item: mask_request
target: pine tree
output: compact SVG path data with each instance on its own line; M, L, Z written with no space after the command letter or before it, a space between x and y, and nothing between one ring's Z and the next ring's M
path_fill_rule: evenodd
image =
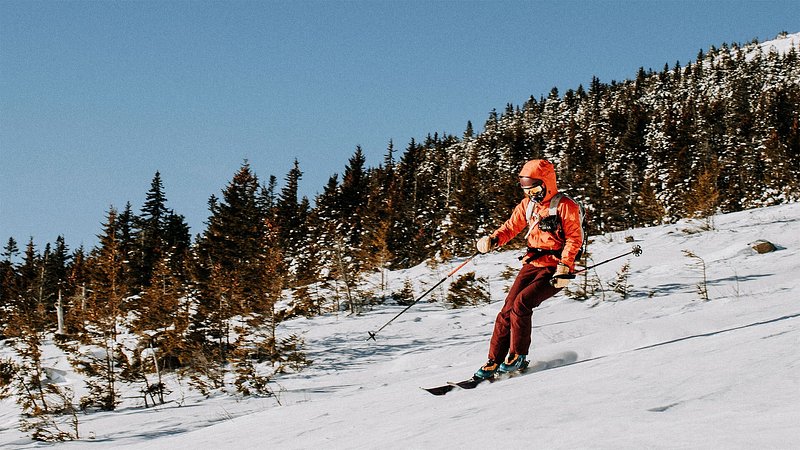
M458 277L458 279L451 284L448 289L447 301L450 306L455 309L467 306L476 306L483 303L488 303L490 300L490 295L488 287L488 281L482 277L476 277L475 272L468 272Z
M48 383L45 369L43 365L45 332L47 321L47 314L43 304L17 295L5 311L7 324L4 335L5 342L14 352L16 358L0 360L0 399L12 396L22 409L22 417L19 424L22 431L30 431L33 439L39 441L58 441L78 439L77 416L74 409L70 390L55 384ZM65 421L59 417L66 414L71 415L72 431L66 431L61 429Z
M444 246L450 255L465 255L473 252L476 238L493 231L493 225L490 221L490 213L489 206L480 188L483 184L477 163L477 155L473 154L459 177L459 186L455 191L453 204L450 209L450 218L445 235Z
M356 150L345 169L341 186L341 195L339 201L341 209L341 220L339 226L339 232L347 248L348 255L352 255L354 269L358 271L362 262L357 260L361 253L361 246L364 227L362 215L367 204L368 190L368 177L365 166L366 159L360 146L357 146Z
M424 155L424 149L412 139L397 166L396 175L398 181L396 185L396 197L393 203L393 209L396 219L390 232L390 251L395 255L394 268L407 268L419 263L426 258L427 237L423 225L419 223L424 204L422 200L426 192L421 172Z
M301 285L308 284L317 281L319 273L320 247L315 235L312 231L311 225L312 215L312 208L309 199L303 196L298 205L298 220L299 222L297 246L297 255L295 258L296 271L295 278L295 285ZM279 250L276 247L272 250Z
M67 274L66 291L62 300L65 327L62 331L70 335L83 328L82 317L82 312L86 306L86 289L90 281L89 277L90 273L89 263L83 247L81 246L72 252L67 270Z
M12 263L12 259L18 255L19 251L16 240L12 237L9 237L8 241L4 247L4 251L2 255L4 261L8 263Z
M277 211L273 211L276 205L276 199L277 179L274 175L270 175L267 186L263 186L259 197L260 207L262 210L268 212L269 217L273 219Z
M57 332L63 332L64 318L65 299L70 293L68 282L68 273L69 261L71 257L63 236L59 236L56 240L55 247L52 251L46 251L44 263L45 284L44 289L46 302L45 304L47 312L53 318L49 322L57 325Z
M628 262L622 265L618 271L615 279L609 283L609 285L613 291L620 295L623 300L629 297L633 288L629 281L630 271L630 263Z
M142 350L147 348L158 349L157 359L160 363L161 368L177 369L187 357L182 344L188 327L189 308L186 302L186 287L183 282L173 270L171 263L167 258L163 258L156 266L150 286L143 291L137 303L136 317L132 323L132 331L138 335L143 346Z
M223 192L222 201L212 205L212 215L209 219L208 227L202 239L204 249L218 263L228 271L239 266L246 266L248 262L254 261L260 246L259 241L263 235L264 219L264 214L259 207L258 195L260 186L257 178L250 168L246 161Z
M232 362L238 374L242 370L252 375L250 358L242 347L252 343L274 349L274 340L266 340L265 327L275 327L274 303L278 300L283 283L281 272L282 254L275 242L277 235L268 211L263 210L264 200L257 177L246 162L225 189L221 202L212 197L209 203L211 214L206 232L199 238L192 264L192 278L196 293L190 323L187 350L191 356L189 367L193 384L205 392L223 387L228 363Z
M173 273L182 278L185 278L185 261L190 250L191 244L190 228L186 222L185 217L170 210L163 226L163 238L164 250L161 255L161 259L166 259Z
M717 164L711 164L703 170L693 184L691 190L687 192L686 211L689 217L701 219L705 222L705 229L714 229L713 217L718 211L719 201L720 195L717 186L717 181L719 177L719 170Z
M136 234L136 286L143 289L149 285L156 263L160 260L164 251L165 238L164 231L169 212L166 206L166 199L160 174L157 170L152 180L150 190L146 193L146 198L136 222L137 227Z
M384 292L388 281L385 272L391 265L393 257L390 247L392 224L395 219L393 206L395 199L394 195L396 183L394 167L393 145L390 141L383 165L370 171L369 184L367 191L367 203L363 213L363 223L364 227L363 240L363 261L365 270L378 270L381 274L380 290Z
M121 401L119 386L122 368L129 363L127 356L124 352L120 334L124 311L122 307L127 292L123 283L124 265L124 257L120 247L118 213L112 206L103 227L103 232L99 237L99 246L92 252L90 264L90 288L85 299L85 307L80 312L81 325L77 331L78 343L70 343L70 361L76 371L83 374L89 393L81 399L82 408L97 407L103 410L114 410Z
M12 260L19 254L19 249L16 242L11 236L4 247L3 258L0 262L0 339L4 339L5 331L11 313L12 303L19 295L19 274L16 266Z
M20 400L24 411L34 415L49 412L45 391L41 382L44 378L42 363L42 348L47 322L47 313L45 305L41 300L41 291L37 288L41 285L36 274L44 269L35 250L32 238L26 247L24 262L21 268L22 285L20 290L7 300L4 317L5 327L3 333L19 359L20 365L17 371L18 379L17 393L21 395ZM6 247L6 258L17 251L14 242L10 241Z
M336 207L334 227L331 237L333 245L331 262L338 280L342 282L349 310L353 313L360 312L362 304L360 297L356 292L364 265L365 258L364 237L364 215L368 199L368 178L364 168L365 158L360 147L357 147L354 155L350 158L345 170L342 183L338 188L335 198Z
M635 225L640 226L650 226L659 224L663 219L665 215L665 210L661 203L657 197L656 192L653 186L653 182L650 178L646 178L642 184L634 208L634 216L636 219Z
M338 174L334 174L329 179L321 194L315 200L316 207L309 217L309 232L314 236L314 240L318 249L318 263L322 269L320 275L322 281L327 282L338 278L337 268L334 263L335 259L336 229L340 215Z
M31 305L39 303L39 294L40 262L41 258L36 250L33 238L30 238L25 250L22 263L19 269L19 277L18 294L24 302L31 304L26 308L31 309Z
M402 286L400 290L392 294L392 297L396 304L402 306L407 306L412 305L415 300L415 294L412 281L408 278L405 278Z
M189 322L189 307L186 286L174 269L169 257L165 256L157 264L151 278L151 283L139 296L134 318L131 323L131 330L138 338L136 348L130 349L132 354L121 376L129 383L142 383L140 390L147 406L150 398L153 404L163 404L168 392L161 373L165 370L175 370L188 363L191 358L185 343Z
M265 230L263 245L256 264L258 268L256 283L257 288L252 292L253 296L249 301L238 323L234 323L233 331L237 337L230 355L235 375L234 384L238 392L244 395L263 395L272 396L273 392L269 385L272 373L268 373L258 364L268 360L272 362L280 361L284 350L277 345L276 330L279 319L276 314L275 307L280 297L284 283L279 268L283 263L283 255L279 248L268 244L275 231L268 226Z
M298 277L298 261L304 240L306 224L302 222L300 206L298 199L299 181L302 176L298 162L295 158L293 167L286 176L285 184L276 202L275 215L275 222L279 231L273 246L283 249L285 266L295 281Z

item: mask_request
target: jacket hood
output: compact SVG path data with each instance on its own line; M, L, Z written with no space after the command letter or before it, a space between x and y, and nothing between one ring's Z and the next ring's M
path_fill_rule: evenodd
M542 201L542 203L548 202L557 192L556 176L553 164L546 160L540 159L530 160L524 165L519 174L520 177L528 177L543 180L546 190L546 194Z

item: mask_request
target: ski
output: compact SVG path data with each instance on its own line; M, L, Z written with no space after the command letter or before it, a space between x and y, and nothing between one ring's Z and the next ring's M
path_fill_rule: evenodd
M480 384L487 381L491 383L499 379L493 378L485 379L472 377L474 378L458 382L453 382L455 383L448 382L448 384L462 389L474 389Z
M512 372L497 374L491 378L483 379L484 378L473 377L469 379L457 382L448 382L444 385L430 388L422 388L432 394L438 396L444 395L455 389L463 389L467 390L475 388L482 383L487 382L492 383L524 374L527 370L528 364L526 364L522 369Z
M449 384L444 385L430 388L421 388L433 395L439 396L444 395L452 390L457 388L457 386Z
M471 389L475 388L479 384L485 381L492 381L492 379L482 379L473 377L469 379L457 382L447 382L447 384L430 388L421 388L434 395L439 396L444 395L453 390L458 388L463 389Z

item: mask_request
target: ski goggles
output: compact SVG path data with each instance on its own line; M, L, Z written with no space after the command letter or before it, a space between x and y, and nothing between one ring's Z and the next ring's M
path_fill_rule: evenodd
M519 176L519 186L524 190L538 189L540 191L543 185L543 180L533 178L529 177Z

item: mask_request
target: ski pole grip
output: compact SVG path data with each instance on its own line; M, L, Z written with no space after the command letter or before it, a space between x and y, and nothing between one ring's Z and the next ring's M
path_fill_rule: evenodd
M556 275L552 276L549 282L551 286L555 286L557 280L560 279L575 279L577 275L573 274L562 274L560 275Z

